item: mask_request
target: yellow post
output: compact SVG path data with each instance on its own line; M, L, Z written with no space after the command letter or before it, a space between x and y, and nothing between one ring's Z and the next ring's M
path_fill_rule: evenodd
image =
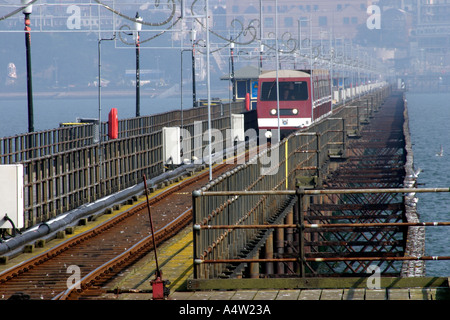
M286 190L288 190L288 170L288 139L286 139L285 146L285 176L286 180L285 184L286 186Z

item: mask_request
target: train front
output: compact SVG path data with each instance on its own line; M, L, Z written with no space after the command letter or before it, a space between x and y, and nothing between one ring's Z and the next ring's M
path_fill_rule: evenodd
M262 74L259 78L257 107L258 125L260 133L262 129L267 138L271 138L274 132L280 128L281 138L291 132L310 125L312 120L312 106L310 98L310 74L302 71L292 70L278 70L278 86L276 71L269 71ZM277 101L279 101L279 115L278 108ZM279 95L277 92L279 87Z

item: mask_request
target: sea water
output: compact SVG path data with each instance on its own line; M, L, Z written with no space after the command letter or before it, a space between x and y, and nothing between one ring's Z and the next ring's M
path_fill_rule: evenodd
M60 123L71 122L77 122L77 118L93 118L98 119L99 109L99 103L97 98L36 98L33 102L34 126L34 131L40 131L58 128ZM14 99L6 99L0 98L0 137L7 137L28 132L28 106L26 98ZM117 109L119 119L123 119L135 117L136 111L136 101L134 97L120 98L105 98L101 98L101 121L107 121L109 113L112 107ZM140 103L140 115L145 116L180 109L180 97L158 98L142 97ZM192 107L186 105L190 102L185 100L183 104L186 109Z
M414 155L414 166L416 170L421 169L418 179L421 187L450 187L450 93L428 94L416 94L408 92L406 95L412 146ZM433 222L450 221L450 193L425 193L416 194L419 200L417 206L421 222ZM426 227L425 256L450 256L450 226L437 227ZM450 276L450 261L426 261L426 276ZM440 156L441 146L443 151Z

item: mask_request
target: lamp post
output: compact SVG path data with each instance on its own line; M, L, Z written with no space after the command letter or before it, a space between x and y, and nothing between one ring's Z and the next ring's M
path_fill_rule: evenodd
M24 8L23 13L25 16L25 38L26 52L27 74L27 87L28 109L28 131L33 133L34 129L34 122L33 105L32 82L31 57L31 39L30 30L31 32L30 23L30 15L32 12L32 4ZM22 5L26 5L32 1L30 0L21 0Z
M206 16L206 48L207 70L207 95L208 117L208 143L209 145L208 150L209 162L210 160L209 169L209 180L212 181L212 165L213 167L212 158L212 135L211 131L212 127L211 122L211 101L210 78L210 46L209 23L209 0L205 0L206 4L205 10Z
M112 38L101 38L99 33L98 48L98 144L99 170L98 181L100 185L103 176L102 163L102 150L101 146L103 137L101 117L101 109L102 111L101 104L102 106L101 99L101 45L102 41L113 41L117 38L115 32ZM101 186L100 189L101 191Z
M136 12L136 14L134 26L134 37L136 49L136 117L140 117L140 37L139 32L141 31L142 27L142 17L140 17L138 12Z
M233 98L233 102L237 101L236 100L236 91L235 84L236 84L235 80L234 61L234 46L235 46L234 42L231 42L230 45L230 50L231 68L231 75L232 89L233 95L232 93Z
M192 29L190 32L192 47L192 84L193 104L193 108L197 107L196 106L196 91L195 72L195 48L196 34L196 30Z
M183 120L184 122L183 115L183 52L187 51L191 51L192 63L192 86L193 104L193 108L197 107L196 106L196 95L195 74L195 60L194 49L196 38L196 30L192 29L190 32L190 38L192 45L192 49L182 49L181 52L181 77L180 81L181 85L181 128L183 128Z
M276 82L277 88L276 92L277 104L277 125L278 129L277 131L278 135L277 136L278 141L279 141L281 137L280 122L280 106L279 99L280 101L279 92L279 88L280 90L279 83L279 54L278 33L278 1L276 0L275 3L275 42L276 64Z
M192 49L182 49L181 51L180 74L180 85L181 91L180 89L180 94L181 102L180 100L181 108L181 128L184 128L184 124L183 105L183 53L187 51L190 51L192 54ZM195 74L192 75L193 79L195 78ZM194 102L195 104L195 99Z
M265 47L264 49L264 44L260 44L260 50L259 54L260 52L259 63L259 73L261 73L263 66L263 57L264 51Z

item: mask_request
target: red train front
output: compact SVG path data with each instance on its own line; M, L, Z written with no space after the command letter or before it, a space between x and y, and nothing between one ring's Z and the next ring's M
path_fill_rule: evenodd
M311 88L311 75L309 70L305 71L295 70L278 70L278 85L277 82L276 71L270 71L264 72L259 76L257 106L258 126L260 130L267 129L266 137L272 137L271 131L278 129L278 118L279 120L279 125L282 136L288 133L310 125L314 121L322 117L331 112L331 91L329 74L327 70L313 70L313 88ZM279 117L278 110L277 99L279 102ZM279 95L276 93L279 86Z

